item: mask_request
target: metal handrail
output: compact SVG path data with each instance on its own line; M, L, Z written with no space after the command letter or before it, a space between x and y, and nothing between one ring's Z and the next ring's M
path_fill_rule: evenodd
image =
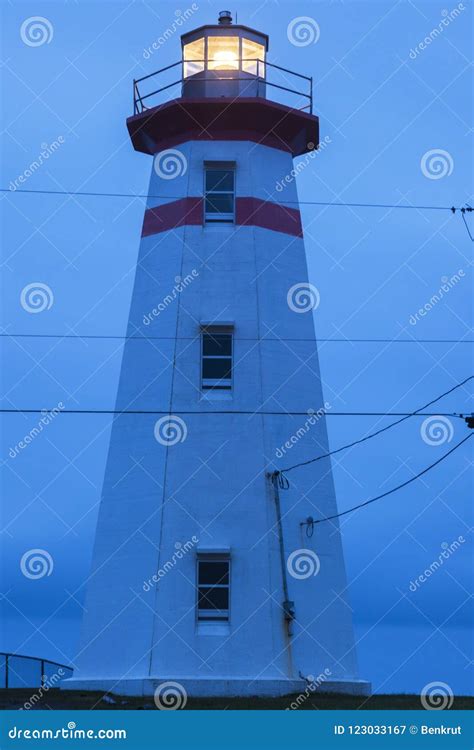
M138 79L134 79L135 82L138 83L156 75L157 75L177 66L182 64L184 60L180 60L159 70L146 75ZM204 61L191 60L186 62L202 62Z
M138 79L134 79L136 83L143 81L155 75L157 75L184 63L196 63L217 62L223 62L215 57L207 60L201 59L180 60L176 62L144 76ZM239 58L239 62L258 62L291 74L304 79L308 81L312 81L312 77L307 76L300 74L278 65L259 58Z
M73 667L48 659L9 652L0 652L0 657L5 657L5 682L4 686L7 690L9 686L9 659L13 657L32 661L36 661L40 663L40 676L41 686L43 687L45 683L45 679L44 668L45 664L49 664L72 671L73 673Z
M273 63L269 63L266 61L260 60L261 62L266 64L273 68L289 73L292 75L299 77L311 82L312 84L312 77L306 76L302 74L298 73L295 72Z
M259 58L238 58L238 72L242 72L242 63L253 62L257 64L257 70L256 74L250 72L249 77L239 77L218 76L200 78L199 80L205 82L210 81L214 82L220 80L247 81L253 77L257 80L258 84L263 81L267 86L291 93L308 99L309 103L300 109L303 110L308 109L312 114L313 102L313 82L312 78ZM178 85L190 80L192 76L184 76L184 64L198 63L203 66L203 70L208 70L208 62L222 62L214 58L205 60L180 60L161 69L137 79L133 79L134 105L134 115L143 112L146 108L143 102L148 99ZM308 82L308 93L277 84L267 79L265 67L263 75L260 75L260 65L290 74ZM181 77L173 82L144 95L140 94L138 84L155 76L159 75L177 67L181 66ZM230 73L235 69L229 69Z

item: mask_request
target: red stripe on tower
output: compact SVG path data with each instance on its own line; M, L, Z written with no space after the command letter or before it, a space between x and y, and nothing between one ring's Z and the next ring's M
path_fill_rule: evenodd
M282 205L252 197L236 197L235 226L251 226L264 228L297 237L303 237L300 211ZM150 236L182 226L196 226L203 225L203 197L187 197L146 210L142 230L142 237Z
M149 236L181 226L188 225L202 225L203 221L203 199L198 197L186 197L188 198L179 199L145 211L142 232L142 237Z
M256 226L299 237L303 236L300 211L296 209L286 207L282 205L256 198L244 197L236 199L236 224L248 226Z

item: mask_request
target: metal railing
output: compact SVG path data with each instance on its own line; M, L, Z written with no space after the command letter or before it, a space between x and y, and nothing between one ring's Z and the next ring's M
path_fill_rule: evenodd
M206 82L227 81L225 82L244 81L250 85L256 82L257 86L255 96L260 96L265 86L300 97L306 102L303 107L295 107L303 111L308 110L311 114L313 110L313 79L272 63L255 58L247 58L238 60L238 69L225 70L229 75L215 75L211 77L201 77L200 73L185 76L185 66L193 64L202 66L202 73L204 73L206 63L202 60L181 60L133 81L133 98L134 114L139 114L163 102L157 101L164 92L169 92L178 86L182 89L185 84L193 81ZM157 82L159 76L163 82L163 77L171 71L175 70L179 66L181 74L180 78L159 87L149 92L144 92L144 82L153 80ZM291 79L287 81L287 76L293 76L306 83L302 84L304 91L291 87ZM239 74L246 72L242 68L242 63L256 63L256 73L247 72L245 76ZM281 78L290 85L286 86L276 82L267 76L267 69L272 76L277 71ZM148 106L143 103L155 97L155 103ZM221 62L219 61L209 60L206 62ZM238 75L233 75L234 71Z
M71 676L73 672L73 667L47 659L8 652L0 652L0 675L3 672L2 678L0 684L6 689L13 687L26 687L31 688L44 686L59 669L68 671L54 682L60 682L60 680ZM23 663L30 664L36 662L39 669L38 680L31 679L31 676L26 675L26 678L20 674L19 670L22 662L18 663L14 660L23 660ZM56 668L52 675L49 675L47 665ZM30 684L29 680L37 684Z

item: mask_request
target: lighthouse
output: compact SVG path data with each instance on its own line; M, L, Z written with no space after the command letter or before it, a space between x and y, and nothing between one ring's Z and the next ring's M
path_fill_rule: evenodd
M319 144L318 118L314 115L310 78L273 64L268 58L268 35L232 21L231 13L224 10L217 22L183 34L181 58L176 64L134 82L134 113L126 122L134 149L151 157L151 171L92 561L73 678L62 683L64 689L108 690L122 695L158 695L163 686L187 696L277 696L314 689L366 694L369 684L359 679L340 530L336 519L319 525L313 521L338 513L329 457L295 471L287 488L279 469L328 451L325 412L313 318L320 297L317 288L309 282L292 159L310 155Z

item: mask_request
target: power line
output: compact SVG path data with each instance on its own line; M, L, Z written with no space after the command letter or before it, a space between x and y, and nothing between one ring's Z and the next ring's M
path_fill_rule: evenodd
M313 205L337 207L366 208L391 209L404 209L427 210L448 210L454 213L460 209L455 207L424 205L408 205L396 204L374 203L361 203L339 202L309 201L292 202L301 205Z
M135 194L104 192L73 191L59 190L50 190L42 189L38 190L28 189L16 189L13 191L9 188L0 188L0 192L7 193L39 194L44 195L59 195L93 197L102 197L125 198L132 199L136 198L141 199L166 199L179 200L187 196ZM449 211L454 212L462 209L452 206L411 205L376 203L352 203L329 201L285 201L285 204L326 206L337 207L392 209L431 210Z
M280 473L285 474L294 469L307 465L345 450L364 442L388 430L409 418L416 415L421 416L425 416L422 412L430 406L443 398L473 379L474 375L472 375L467 378L439 396L410 413L403 415L402 418L366 436L334 450L303 462L301 462L290 467L282 469ZM457 415L439 415L429 415L432 416L459 416Z
M470 211L474 210L470 207L466 208L461 208L461 215L466 229L469 237L472 242L474 242L474 238L467 223L466 216L465 218L465 213L466 211Z
M294 416L317 417L317 411L292 412L286 411L279 412L256 410L251 411L237 410L190 411L174 410L139 410L127 409L123 410L111 409L62 409L56 405L57 414L89 414L112 415L168 415L172 417L178 415L188 416L197 415L201 416L210 415L279 416ZM415 415L428 417L441 416L449 418L465 418L462 413L454 413L426 412L418 411L414 413L380 412L331 412L322 412L321 416L364 417L387 417L400 416L407 418ZM0 408L0 413L42 414L51 412L53 409L44 409ZM326 456L322 456L311 460L310 463ZM391 425L379 431L380 433L389 428ZM333 452L337 452L344 449L340 448ZM355 442L362 442L368 438ZM289 469L281 471L289 471Z
M377 338L323 338L319 337L313 338L299 338L265 337L256 338L242 337L236 338L236 340L247 341L274 341L272 340L324 343L390 343L413 344L460 344L465 343L470 344L474 343L473 339L399 339ZM154 336L83 334L45 334L13 333L1 332L0 337L11 338L34 338L57 339L68 339L129 340L175 340L175 336ZM197 337L178 337L182 340L193 340Z
M315 524L321 523L335 519L353 512L354 511L373 503L394 493L410 484L428 472L443 461L470 438L473 437L474 432L467 435L467 436L435 462L424 469L416 475L403 483L393 488L382 494L368 500L344 511L321 519L317 519L312 522Z

